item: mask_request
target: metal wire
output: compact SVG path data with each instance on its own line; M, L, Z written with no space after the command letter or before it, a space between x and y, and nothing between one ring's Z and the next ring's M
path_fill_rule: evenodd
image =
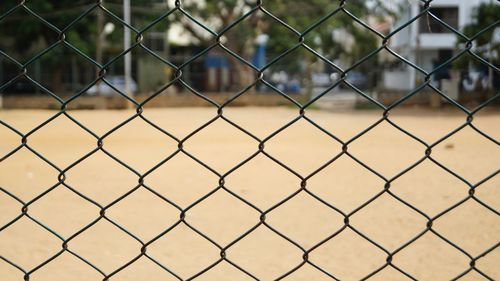
M397 254L427 233L431 233L460 252L469 259L469 266L453 279L458 279L473 270L489 280L494 279L476 267L478 261L495 250L500 244L491 245L488 250L474 256L433 228L435 221L471 199L498 216L499 212L475 196L476 188L498 175L498 170L477 183L472 183L443 164L433 157L432 149L467 126L498 146L498 141L474 125L474 114L498 99L498 93L472 110L467 109L430 83L432 75L467 53L499 74L499 68L472 51L473 41L499 24L500 19L492 25L471 37L461 33L430 12L431 1L422 1L423 7L419 14L387 35L383 35L346 10L346 1L340 1L337 8L301 32L292 27L266 10L265 1L257 1L248 12L217 32L204 25L185 10L181 0L176 0L175 7L140 30L128 24L98 1L65 27L60 29L35 12L29 9L24 1L0 15L0 24L17 10L23 10L38 21L58 34L59 40L40 52L23 64L4 51L0 50L1 57L18 66L19 71L15 77L0 86L0 93L20 79L26 79L59 102L59 111L27 133L23 133L0 119L0 124L19 136L21 144L0 158L0 162L10 157L22 148L26 148L58 172L57 183L29 201L22 201L14 192L0 186L0 191L22 204L21 213L0 228L1 233L24 217L32 221L61 240L61 249L46 260L32 268L23 268L6 256L0 256L1 259L24 274L24 280L30 280L31 275L45 266L64 253L72 255L82 261L102 275L104 281L109 279L141 258L149 259L179 280L185 279L147 253L149 246L181 224L186 226L220 250L220 257L205 268L199 268L197 273L184 280L192 280L201 276L219 263L226 262L252 279L259 280L254 272L250 272L225 255L228 250L259 227L267 228L302 252L301 262L282 274L277 280L284 278L308 263L327 277L339 281L335 274L312 262L309 257L312 253L348 228L386 254L386 262L362 279L371 278L385 268L391 267L412 280L418 279L397 265ZM380 192L347 214L321 198L308 188L309 180L344 154L385 182ZM430 216L392 192L391 186L394 181L419 165L425 160L429 160L468 186L468 190L463 199L434 216ZM359 60L347 69L343 69L327 59L305 43L304 36L337 13L343 13L380 38L382 43L377 49ZM326 90L303 105L264 79L264 71L293 51L301 47L340 72L340 78ZM302 175L266 151L265 144L299 120L304 120L327 134L342 146L342 152L308 175ZM404 58L389 47L389 39L423 16L432 18L466 42L464 48L450 59L430 71L426 71L414 63ZM388 250L349 223L352 216L383 195L387 194L427 220L424 230L392 251ZM253 69L257 78L227 101L220 104L193 88L184 81L183 70L194 61L216 47L220 47L243 64ZM316 123L306 113L311 106L329 91L340 84L345 85L381 109L383 113L377 121L348 140L341 139ZM275 20L274 24L281 25L293 33L297 39L296 44L285 51L262 68L258 68L225 46L221 39L223 35L258 10ZM344 225L325 239L310 248L304 247L267 222L268 215L285 204L300 193L306 193L344 218ZM430 88L449 103L466 114L465 122L433 143L427 142L394 123L389 116L391 111L426 87ZM384 121L424 146L423 157L391 178L387 178L349 152L349 146ZM225 186L225 178L259 155L264 155L298 178L301 182L296 191L268 209L261 209L235 193ZM350 71L382 51L386 50L402 62L424 76L423 83L395 102L386 106L354 86L346 78ZM296 118L262 139L256 136L224 115L225 108L257 84L262 83L286 99L298 109ZM182 85L193 94L210 103L218 114L182 139L178 138L144 116L144 106L167 88L177 83ZM249 229L227 245L220 245L212 238L195 227L186 219L186 215L191 209L217 192L225 192L260 213L260 219ZM177 150L144 173L139 172L108 151L105 145L107 138L134 119L141 119L178 143ZM178 154L184 154L204 167L219 178L217 187L188 206L183 208L145 184L146 177ZM66 182L66 173L100 150L117 163L137 175L138 182L136 186L107 205L102 205L88 197ZM184 143L220 118L258 142L258 148L252 155L223 174L202 161L184 147ZM69 98L64 100L29 76L28 69L43 55L60 45L67 46L84 59L100 69L99 77ZM112 85L106 78L106 72L111 65L136 48L142 49L175 70L174 79L142 102L138 102ZM88 14L99 9L135 34L135 43L105 64L100 64L66 40L66 33ZM158 55L143 44L143 35L156 24L173 13L180 13L212 35L211 45L180 65L176 65ZM107 216L108 209L139 189L145 189L179 211L179 220L150 240L144 241ZM102 220L106 220L141 244L140 252L132 259L111 272L104 271L68 246L70 242ZM101 136L97 134L67 113L68 104L81 96L99 80L105 83L134 105L136 113ZM62 114L95 138L97 147L67 167L60 167L29 145L29 137ZM64 187L97 207L101 210L93 221L70 236L64 237L29 214L29 207L51 192Z

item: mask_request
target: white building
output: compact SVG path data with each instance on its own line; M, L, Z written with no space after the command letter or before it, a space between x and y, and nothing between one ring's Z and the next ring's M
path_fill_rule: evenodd
M401 30L392 37L389 44L390 48L405 58L427 71L432 70L436 63L441 63L452 57L456 50L457 36L441 24L434 20L429 16L424 15L407 27ZM472 14L475 7L484 2L492 2L489 0L436 0L431 3L430 12L454 28L460 30L472 21ZM404 63L400 63L394 68L384 71L384 87L389 90L408 91L418 86L417 81L423 77L412 67ZM404 8L395 24L393 29L397 28L406 22L415 17L422 11L422 2L417 0L407 0Z

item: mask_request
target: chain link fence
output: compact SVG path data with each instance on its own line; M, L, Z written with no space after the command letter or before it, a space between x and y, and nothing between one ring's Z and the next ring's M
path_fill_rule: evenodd
M474 52L474 42L481 35L499 26L500 18L488 27L472 36L467 36L430 12L434 1L421 1L421 9L417 15L388 34L382 34L346 9L346 1L339 1L337 8L300 32L266 9L266 0L250 4L245 14L218 31L213 30L192 16L183 7L183 1L176 0L173 8L140 29L125 23L121 17L112 12L99 0L62 29L52 25L50 21L29 8L29 1L22 1L0 14L0 25L16 11L23 10L39 22L58 34L58 40L25 62L17 60L9 54L9 50L0 50L2 59L16 65L18 70L14 77L0 86L0 93L20 79L27 79L40 90L59 102L60 107L57 113L26 133L1 120L0 124L18 136L20 143L17 147L0 158L2 163L23 149L27 149L58 172L57 183L29 200L23 200L16 195L16 190L0 185L0 192L22 204L21 212L0 228L0 233L7 231L23 218L27 218L60 240L61 248L49 258L31 268L26 268L15 262L16 257L4 255L0 249L0 259L24 275L24 280L37 280L33 275L65 254L72 255L100 274L103 280L109 280L141 259L148 259L177 280L190 280L203 277L213 268L222 263L226 263L250 279L260 280L258 272L253 272L231 259L228 251L259 228L266 228L301 252L301 262L281 273L276 279L285 279L304 266L311 266L326 279L340 280L337 274L315 263L310 257L317 250L349 229L364 240L385 253L385 262L361 279L371 279L388 267L399 272L401 278L418 279L412 273L398 266L398 254L427 234L431 234L457 250L469 260L469 265L453 279L459 279L474 271L490 281L495 279L477 266L479 261L497 250L498 242L492 245L482 253L474 255L432 227L435 222L468 201L474 201L498 217L498 211L475 195L477 188L497 176L498 170L476 183L471 182L433 157L433 149L467 127L494 144L500 144L496 139L480 129L474 123L475 114L498 99L499 94L495 93L471 110L449 97L432 82L432 76L464 55L468 54L496 73L500 72L497 66ZM324 169L341 157L348 157L384 182L377 194L350 212L345 212L327 201L308 188L308 182ZM468 189L463 195L463 199L432 216L395 194L391 188L393 182L414 169L425 161L430 161L466 185ZM350 83L347 78L352 70L383 50L387 51L403 63L424 77L422 84L390 105L385 105ZM344 14L380 39L380 46L347 68L342 68L325 57L305 42L306 35L337 14ZM431 18L449 32L463 39L463 48L446 61L429 72L390 49L389 41L400 31L424 17ZM257 67L224 45L223 38L226 33L257 11L273 18L273 23L289 30L296 38L295 44L262 67ZM422 231L393 250L387 249L370 236L357 229L351 222L352 216L378 200L382 195L390 196L421 216L426 222ZM425 141L391 120L391 111L420 92L423 88L428 88L466 115L462 124L432 143ZM252 69L253 81L223 103L216 102L203 93L194 89L184 80L185 70L189 65L215 47L220 47L241 64ZM384 112L376 122L362 130L350 139L342 139L318 124L308 115L308 111L327 93L342 84ZM300 173L265 149L267 143L299 121L305 121L325 133L342 147L337 155L309 174ZM337 80L323 92L304 102L298 101L266 80L264 72L297 49L305 50L333 68L340 74ZM265 156L298 179L300 183L296 190L269 208L263 209L226 187L226 178L258 156ZM385 176L350 152L351 144L363 141L363 136L382 123L390 125L424 146L420 159L391 177ZM271 214L285 205L300 194L307 194L343 218L343 226L311 247L307 247L289 237L287 233L276 228L267 219ZM211 104L216 115L182 139L148 119L144 114L147 104L174 84L181 85L193 94ZM242 96L248 95L257 84L264 84L277 94L285 98L297 111L296 117L263 139L225 115L225 109ZM184 208L157 192L154 187L145 184L145 179L153 172L179 155L184 155L195 161L218 178L217 187ZM105 206L83 194L77 186L71 186L66 182L68 172L97 152L103 152L111 159L133 173L137 179L137 185ZM177 150L145 172L139 172L106 148L106 140L135 119L141 119L176 143ZM222 244L190 223L188 216L191 209L219 193L227 193L235 200L240 201L260 214L254 225L228 244ZM60 45L66 46L100 70L96 79L69 98L63 99L29 74L30 68L44 55ZM173 13L181 14L190 20L193 24L211 34L211 45L178 66L158 55L143 44L143 38L150 28ZM135 41L132 46L104 64L99 63L86 53L73 46L66 36L79 21L98 9L133 32ZM123 92L107 80L107 69L131 51L141 49L173 69L173 80L141 102ZM220 172L188 149L186 142L218 120L223 120L258 143L253 154L225 172ZM146 190L167 204L177 209L179 216L176 222L150 240L143 240L107 215L113 207L139 189ZM195 269L197 273L191 276L182 276L167 264L163 263L148 253L148 249L159 239L168 235L182 224L220 250L220 257L212 261L209 266ZM135 110L134 114L104 134L96 133L67 112L69 104L82 96L99 81L108 85L130 102ZM30 136L60 116L65 116L93 137L97 143L94 149L67 167L60 166L30 145ZM71 242L84 233L93 231L93 226L104 219L141 245L135 257L112 271L105 271L70 246ZM64 236L30 214L30 208L49 194L60 189L67 189L100 210L93 221L69 236Z

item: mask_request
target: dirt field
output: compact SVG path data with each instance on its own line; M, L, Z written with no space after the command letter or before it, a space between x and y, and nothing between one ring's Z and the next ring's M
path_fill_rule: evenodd
M62 170L70 167L65 173L65 185L57 185L59 172L24 147L0 163L0 187L27 202L56 184L54 189L27 207L29 215L67 238L99 217L99 208L71 191L70 187L104 206L137 186L139 177L100 150L74 166L75 161L95 149L97 140L63 115L28 137L27 144ZM177 142L138 118L103 139L104 149L144 176L144 184L183 209L218 186L219 177L181 152L155 170L150 169L177 150ZM428 219L385 193L368 205L349 217L350 225L389 251L393 251L426 229ZM308 180L306 189L347 214L383 190L385 181L344 155ZM343 226L344 216L302 191L288 202L266 214L266 223L308 250ZM430 161L425 161L391 183L390 192L432 217L468 196L469 188L466 184ZM341 151L340 144L304 120L300 120L265 143L265 151L305 178ZM388 180L424 156L426 147L384 122L349 145L347 151ZM224 178L226 187L264 211L300 188L301 178L260 154ZM227 249L227 258L262 280L272 280L301 263L303 252L262 225L252 233ZM386 263L387 254L350 229L345 231L309 253L309 260L341 280L358 280ZM186 221L224 247L259 222L260 213L222 189L186 212ZM431 156L474 185L497 171L500 164L500 151L497 145L467 127L433 148ZM475 258L499 242L500 222L497 215L473 200L468 201L435 220L432 228ZM392 263L420 280L449 280L469 268L470 258L431 232L427 233L394 255ZM184 279L192 276L219 259L221 250L182 223L148 246L146 253ZM258 142L220 119L184 142L183 148L222 175L258 150ZM124 227L146 243L179 220L180 211L141 186L128 197L109 207L105 216ZM141 243L103 219L68 242L68 248L109 274L140 254ZM0 232L0 255L30 271L62 249L61 240L24 216ZM430 144L465 122L465 116L455 112L403 111L392 112L390 119ZM297 116L297 111L289 108L230 108L223 112L225 116L262 139ZM208 108L146 109L144 116L178 138L182 138L217 114ZM342 140L347 140L380 118L381 113L376 111L332 112L311 110L306 115ZM102 280L103 276L83 262L66 252L30 275L33 281ZM135 113L131 111L74 111L69 114L96 133L102 135ZM110 280L177 280L146 257L142 258L114 276ZM0 111L0 119L25 133L56 113L52 111L20 111ZM224 260L197 279L202 280L252 280ZM477 186L475 197L497 210L500 206L499 176ZM476 261L476 268L494 279L500 279L500 248ZM0 225L5 225L21 213L21 204L0 191ZM473 123L496 139L500 138L499 113L490 113L476 115ZM0 125L0 156L4 155L22 143L19 136ZM327 275L306 264L284 280L330 280ZM23 280L23 273L0 259L0 280ZM374 280L408 280L390 266L374 276ZM474 271L461 280L486 280Z

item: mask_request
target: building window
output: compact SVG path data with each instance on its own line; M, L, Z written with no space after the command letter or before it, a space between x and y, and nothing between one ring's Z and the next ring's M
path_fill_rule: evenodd
M459 15L458 7L440 7L438 8L432 8L428 11L447 24L456 29L458 28L458 13ZM419 20L419 29L420 33L451 33L451 31L441 23L428 14L424 14Z

